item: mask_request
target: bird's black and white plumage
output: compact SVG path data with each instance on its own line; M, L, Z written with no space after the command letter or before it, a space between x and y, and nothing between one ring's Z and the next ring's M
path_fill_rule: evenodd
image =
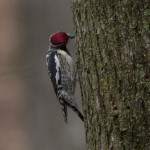
M79 110L75 101L75 91L76 83L75 68L75 64L66 46L69 39L69 34L68 34L64 32L59 32L54 34L53 34L50 39L51 45L48 50L46 57L46 60L49 73L56 95L60 103L63 113L65 122L67 122L67 108L68 106L76 112L77 114L81 119L82 120L84 120L84 118L82 114Z

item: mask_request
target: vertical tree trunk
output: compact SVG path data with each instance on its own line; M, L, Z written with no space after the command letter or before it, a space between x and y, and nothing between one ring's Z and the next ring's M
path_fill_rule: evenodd
M85 124L87 148L89 150L111 149L118 150L124 149L129 150L139 149L145 150L150 148L150 38L150 4L148 0L124 0L120 1L98 0L73 0L72 7L77 38L78 56L78 67L83 104L83 106L85 117Z

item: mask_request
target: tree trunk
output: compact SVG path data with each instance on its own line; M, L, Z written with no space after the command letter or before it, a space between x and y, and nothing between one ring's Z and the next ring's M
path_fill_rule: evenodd
M73 0L72 6L75 28L78 52L78 61L77 63L79 75L85 120L85 125L87 148L89 150L101 150L99 149L108 150L145 150L150 149L150 38L150 10L149 8L150 4L148 0L124 0L120 1L98 0Z

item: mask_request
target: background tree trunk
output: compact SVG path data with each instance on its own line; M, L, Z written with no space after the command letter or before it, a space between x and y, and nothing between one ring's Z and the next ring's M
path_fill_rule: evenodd
M150 4L148 0L124 0L120 1L98 0L74 0L72 3L76 35L77 35L78 59L78 66L81 90L82 94L84 114L85 114L85 124L87 148L89 150L97 150L101 149L105 150L109 149L113 150L130 149L134 150L135 149L145 150L150 148L150 71L150 14L150 10L149 8Z

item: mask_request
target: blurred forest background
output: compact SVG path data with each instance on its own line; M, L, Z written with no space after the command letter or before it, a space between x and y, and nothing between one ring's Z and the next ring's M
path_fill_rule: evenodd
M69 112L68 124L65 124L63 118L59 103L58 102L55 95L48 75L45 63L45 57L49 43L48 40L50 35L57 31L65 31L74 34L71 7L71 0L54 0L56 1L48 0L0 0L0 150L78 150L85 150L84 126L77 116L70 109ZM75 41L71 41L69 45L72 54L74 58L76 53ZM77 85L76 99L81 110L81 100L80 96L79 85Z

